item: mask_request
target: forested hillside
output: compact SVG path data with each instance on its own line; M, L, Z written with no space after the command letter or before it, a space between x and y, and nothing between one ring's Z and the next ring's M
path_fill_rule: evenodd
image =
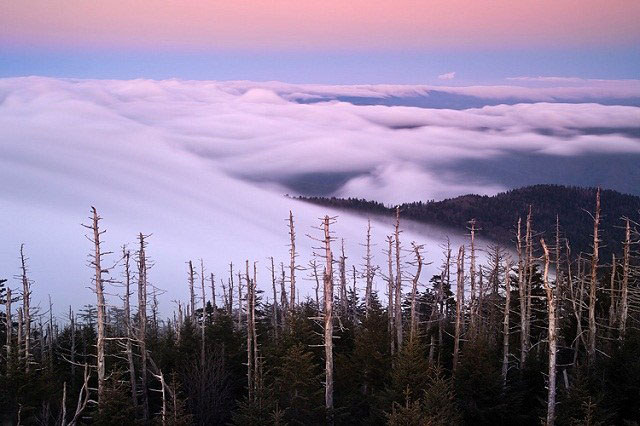
M460 226L469 226L469 240L458 248L444 242L439 274L424 276L424 246L404 239L403 220L431 204L396 209L394 233L381 242L372 239L371 224L362 230L361 253L347 253L334 229L336 218L325 216L312 233L317 249L309 265L298 264L296 221L292 212L288 218L289 262L271 265L269 276L259 276L253 258L230 266L225 277L214 277L203 262L185 259L184 298L171 307L158 305L159 292L149 277L153 240L141 232L135 247L123 246L117 254L105 250L102 237L108 224L93 207L85 228L95 304L68 308L68 314L56 316L55 304L66 305L53 294L48 306L33 304L32 295L47 292L46 284L31 280L28 247L21 246L15 271L0 271L7 280L0 280L0 338L4 345L0 357L0 417L3 424L40 425L417 425L637 425L640 414L640 264L638 215L615 224L622 227L622 239L611 244L616 257L602 256L601 235L611 236L601 213L618 214L605 203L625 198L619 194L567 189L590 199L588 220L570 226L593 245L586 255L570 249L562 211L575 215L579 207L560 211L559 228L541 235L535 231L555 224L555 214L544 210L563 203L559 198L527 211L516 210L532 201L523 189L495 197L464 197L442 203L453 213L455 204L472 215L454 211ZM484 203L493 214L516 221L514 255L496 245L480 247L474 218L485 214L477 203ZM375 244L386 249L385 257L374 260L371 254ZM385 206L355 201L356 205L386 212ZM300 291L303 279L311 281L311 292ZM504 212L497 208L499 199L504 199Z
M558 185L536 185L512 190L492 196L466 195L440 201L420 201L399 205L403 216L421 222L451 227L457 229L467 229L470 218L476 218L480 235L506 246L511 246L515 240L515 228L518 218L525 219L531 206L536 233L549 237L555 232L557 218L565 235L571 242L572 249L576 252L590 253L592 240L590 234L584 232L593 220L589 213L593 210L593 201L596 192L595 188L570 187ZM640 210L640 197L624 194L611 190L603 190L601 194L602 200L602 226L604 230L601 234L603 254L607 255L620 250L624 232L619 223L622 217L637 217ZM370 213L393 215L396 209L377 202L350 198L300 197L301 199L317 204Z

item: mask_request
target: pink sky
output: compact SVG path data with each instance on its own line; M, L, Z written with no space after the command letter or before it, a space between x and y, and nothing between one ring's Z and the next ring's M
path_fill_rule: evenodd
M393 1L359 0L127 0L36 0L30 1L0 0L0 44L6 47L68 47L214 49L262 48L279 49L363 49L480 48L552 47L628 45L640 40L640 1L634 0L397 0Z

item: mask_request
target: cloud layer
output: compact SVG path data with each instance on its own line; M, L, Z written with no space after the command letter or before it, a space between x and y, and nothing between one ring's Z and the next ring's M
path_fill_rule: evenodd
M327 210L282 198L284 192L304 191L317 183L335 182L329 191L341 196L358 196L391 203L447 197L472 192L490 194L510 187L500 180L473 175L474 164L510 156L540 155L559 158L593 155L640 155L640 141L633 131L640 122L640 107L596 104L538 103L488 106L458 110L354 104L337 100L308 103L304 100L346 95L383 98L394 96L431 96L433 88L422 86L312 86L242 82L60 80L34 77L0 80L0 194L2 201L0 271L6 277L14 273L18 244L26 242L39 285L73 299L88 280L88 273L82 274L87 246L79 226L94 203L105 218L109 249L116 250L119 244L132 241L138 231L154 233L150 251L156 262L156 284L170 291L166 299L179 298L185 283L184 261L204 256L212 271L221 277L228 261L243 262L247 257L261 261L265 277L266 256L275 256L277 262L286 258L286 231L283 220L291 208L299 219L300 252L311 253L312 242L303 237ZM537 89L509 87L437 88L442 92L507 99L516 92L547 103L554 94L593 94L605 90L624 98L622 90L616 84L605 86ZM336 234L346 238L352 262L359 263L365 219L340 213ZM405 237L427 243L434 260L438 257L438 244L444 238L443 231L416 229ZM390 230L388 224L376 224L378 244ZM632 96L638 88L631 83L625 95ZM309 185L295 185L307 179Z

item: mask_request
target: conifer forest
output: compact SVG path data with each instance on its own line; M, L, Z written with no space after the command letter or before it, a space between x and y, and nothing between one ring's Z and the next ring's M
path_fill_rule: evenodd
M361 232L360 251L348 253L333 227L341 217L323 216L312 231L296 229L295 211L286 216L288 249L283 247L285 261L246 258L242 264L229 263L226 276L215 276L201 259L184 259L183 298L163 307L158 300L159 289L152 285L154 236L140 231L135 244L108 251L104 243L110 220L92 207L79 233L85 233L91 283L77 292L94 292L92 305L71 306L51 293L48 305L33 304L33 295L47 295L46 283L32 280L28 244L18 247L15 270L0 271L0 340L0 418L5 425L391 425L640 425L640 230L637 211L609 219L624 238L602 247L613 231L603 226L601 198L596 190L580 238L591 241L587 250L573 250L560 214L552 231L538 232L534 207L510 225L510 244L481 244L482 222L468 216L465 243L457 246L444 239L435 274L426 274L425 246L405 239L403 209L388 212L394 231L383 240L372 239L372 222ZM312 261L304 265L296 245L303 238L313 240ZM268 261L269 275L255 266Z

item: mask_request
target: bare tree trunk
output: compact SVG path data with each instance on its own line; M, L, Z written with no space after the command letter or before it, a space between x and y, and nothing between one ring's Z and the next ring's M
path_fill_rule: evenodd
M470 225L470 286L471 291L470 296L470 327L472 335L476 335L478 324L477 325L478 318L478 304L476 282L476 265L475 242L476 219L472 219L468 222Z
M310 265L316 285L315 286L315 294L316 308L319 312L320 308L319 290L320 284L320 280L319 275L317 269L317 263L315 259L311 261L310 260Z
M206 341L205 337L206 325L206 306L205 283L205 273L203 260L201 257L200 261L200 265L201 273L200 272L201 284L202 309L201 318L201 360L202 368L204 369L205 362L206 356Z
M510 314L511 292L510 274L511 266L510 262L508 259L505 266L505 301L503 317L503 351L502 374L502 378L503 390L506 390L509 364L509 347L510 325Z
M333 258L331 248L331 239L330 228L331 220L329 216L325 216L323 222L325 252L326 264L324 276L324 336L325 358L325 398L326 420L327 425L333 425L334 421L333 416L333 410L334 406L333 399L333 305L333 274L332 270L333 262Z
M133 407L137 407L137 390L135 370L135 366L133 357L132 338L131 312L130 309L130 297L131 293L130 286L131 281L130 266L130 252L123 245L123 256L125 271L125 285L124 308L125 326L127 335L126 344L126 352L127 356L130 380L131 394Z
M546 425L553 426L555 422L556 394L556 366L557 344L556 302L556 295L550 285L548 278L550 259L549 251L545 243L544 239L541 239L541 243L544 253L545 264L544 269L543 282L547 298L548 322L548 337L549 351L548 374L549 378L548 389L548 397Z
M417 287L421 272L422 268L423 262L422 256L420 252L423 246L412 243L413 248L416 260L417 269L416 273L413 278L412 283L411 311L410 342L414 343L413 342L417 336L417 326L416 307Z
M439 305L438 334L438 364L440 361L443 345L443 336L444 332L443 327L444 326L445 314L444 288L445 282L447 289L451 289L451 260L452 252L449 238L447 238L447 244L445 254L444 276L442 280L441 280L438 297Z
M12 294L11 289L7 286L5 305L6 334L6 341L7 363L11 359L12 343L13 332L12 305Z
M190 295L190 312L191 322L195 327L196 323L196 318L195 295L195 291L194 287L195 281L195 273L191 259L188 263L189 272L188 281Z
M100 231L99 226L100 218L95 207L91 207L92 213L92 225L87 227L93 231L93 235L91 240L94 245L94 251L91 264L95 270L94 282L95 286L97 301L97 364L98 386L98 403L100 408L105 403L104 399L105 383L105 356L106 318L106 308L104 294L103 274L109 272L102 267L102 259L106 253L101 252L101 245L100 236L106 231Z
M609 323L607 331L608 338L612 340L613 332L615 327L616 315L616 291L615 287L616 265L616 259L615 254L612 254L612 261L610 283L610 298L609 319Z
M22 307L19 307L17 312L18 316L18 323L17 346L17 354L18 362L21 362L22 358L23 350L22 346L23 338L23 311Z
M272 287L273 293L272 316L272 324L274 332L274 337L276 341L278 338L278 321L277 317L278 307L277 295L276 284L274 257L270 257L271 263ZM316 299L317 297L317 288L316 290Z
M395 283L393 275L393 236L387 236L388 248L388 319L388 330L390 341L390 352L393 357L395 351L394 320L395 316L394 297L394 293Z
M251 321L251 302L252 298L251 294L253 288L249 274L249 261L246 259L246 280L247 314L246 328L247 336L247 372L248 394L249 400L253 400L254 383L253 372L254 372L252 344L253 344Z
M517 242L518 264L518 287L520 311L520 367L522 368L526 362L528 352L527 347L527 339L526 312L527 308L526 299L526 273L523 253L521 231L521 218L519 218L517 228Z
M140 351L141 365L141 393L143 413L143 418L145 421L149 419L149 405L148 400L147 377L148 372L147 361L146 339L147 315L147 272L146 243L144 234L139 233L139 249L137 254L138 272L138 342Z
M344 250L344 238L341 241L341 255L339 259L340 286L340 295L341 314L344 318L347 316L348 306L347 295L346 262L346 258Z
M234 288L234 280L233 263L230 263L229 267L230 267L229 291L228 312L229 316L232 317L233 302Z
M371 307L371 303L373 280L372 258L371 251L371 222L368 218L367 231L366 244L365 267L366 288L365 289L365 306L366 316L368 317Z
M258 349L255 312L256 306L257 275L257 262L254 262L253 267L253 276L251 292L251 322L252 340L254 363L253 361L254 369L254 388L257 393L258 383L260 379L259 369L260 365L259 362Z
M394 322L396 329L396 343L398 351L400 351L402 347L403 335L402 312L401 306L402 284L402 272L400 259L401 255L400 252L401 248L400 243L400 221L399 217L400 211L399 207L396 207L395 239L396 270L396 277L395 300L394 306L395 308L395 318Z
M624 251L623 254L623 273L621 287L619 328L619 339L624 340L626 332L626 323L628 315L628 284L629 280L630 258L631 233L630 226L630 220L626 218Z
M593 363L595 361L596 347L596 324L595 311L597 283L597 272L599 257L599 235L600 213L600 188L598 188L596 196L596 207L594 220L593 243L593 252L591 262L590 290L589 295L589 330L588 353L589 362Z
M281 290L280 294L281 304L281 323L284 331L287 329L287 316L289 311L287 294L285 284L286 279L284 265L281 261L280 265L280 269L281 277L280 282Z
M295 306L296 300L295 301L296 291L296 276L295 278L296 265L295 261L297 256L295 244L295 232L293 215L291 210L289 213L289 224L290 246L290 295L290 300L289 307L292 311L295 310Z
M237 317L238 325L238 330L242 330L242 312L243 308L242 301L242 278L240 272L238 272L238 277L237 275L238 281L238 319Z
M527 216L526 230L526 234L525 238L526 242L526 272L527 270L525 285L526 283L526 301L525 324L526 328L525 339L525 352L527 356L530 349L531 322L532 312L532 283L534 267L533 250L532 210L532 206L529 206L529 212Z
M31 358L31 353L30 349L31 343L31 322L30 307L31 293L30 286L31 282L28 278L27 273L26 258L24 254L24 244L21 244L20 250L21 264L21 278L23 286L22 299L23 297L23 307L22 311L23 315L24 339L24 349L25 371L29 373Z
M463 318L464 300L463 302L464 294L464 262L465 250L463 244L459 249L457 260L457 280L456 303L456 319L455 326L454 347L452 371L454 375L457 367L459 355L460 340Z
M212 297L212 320L215 320L217 316L217 307L216 296L215 281L215 277L213 273L211 273L210 276L211 289Z

